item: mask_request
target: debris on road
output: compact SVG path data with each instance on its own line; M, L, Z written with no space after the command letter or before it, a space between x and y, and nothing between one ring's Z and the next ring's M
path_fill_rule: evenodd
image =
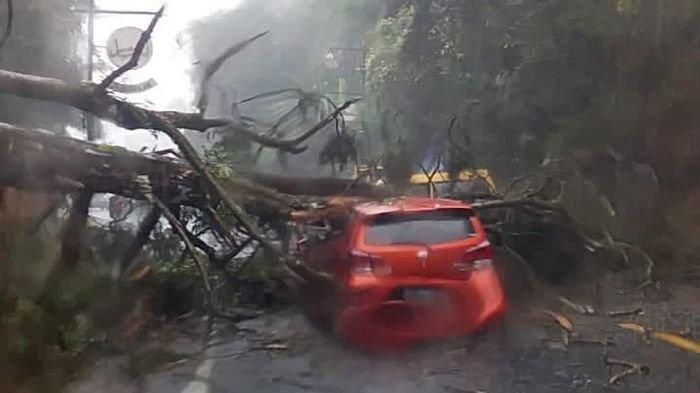
M552 318L561 328L570 333L573 331L573 324L568 318L561 314L548 310L543 310L543 312Z
M607 312L608 317L618 317L634 315L644 315L644 311L641 307L625 310L612 310Z
M606 357L605 360L605 365L610 369L615 366L622 366L623 370L615 374L609 378L608 383L609 385L613 385L618 383L624 378L631 375L638 374L644 376L648 375L651 371L650 367L647 365L635 363L623 360Z
M289 349L288 345L279 343L272 343L264 346L263 349L271 351L283 351Z
M641 334L645 334L649 332L649 331L650 330L645 327L638 324L628 323L621 323L616 325L622 328L629 330L634 331Z
M700 354L700 343L691 339L685 338L675 334L663 332L655 332L648 328L637 324L626 323L622 323L617 325L625 329L634 331L638 333L643 334L647 337L652 337L685 350L699 354Z
M472 390L459 388L449 385L445 385L444 387L443 385L443 390L447 393L488 393L482 390Z
M695 353L700 355L700 343L696 341L685 338L674 334L661 332L655 332L651 334L658 339L675 346Z
M595 309L591 305L587 304L578 304L573 302L565 297L559 297L559 301L563 304L580 314L585 315L595 315Z
M615 345L615 342L609 339L605 338L591 338L579 337L574 334L571 338L570 342L576 344L584 344L599 345L604 347L613 346Z

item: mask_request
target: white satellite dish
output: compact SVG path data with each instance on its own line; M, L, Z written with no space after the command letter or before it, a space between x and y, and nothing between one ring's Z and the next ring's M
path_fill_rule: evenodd
M116 68L122 67L130 60L138 42L144 31L136 27L129 26L116 29L110 36L106 45L107 57L110 63ZM146 80L138 81L138 75L135 81L133 73L129 73L111 85L112 90L127 94L131 94L143 92L156 86L157 82L152 77ZM153 54L153 46L151 41L149 40L143 50L138 64L133 70L137 70L145 67L152 60Z
M135 27L123 27L114 31L110 36L107 43L107 56L111 63L116 67L120 67L126 64L130 59L143 32L142 29ZM153 54L153 48L150 39L142 53L138 65L135 69L141 68L148 64L152 58Z

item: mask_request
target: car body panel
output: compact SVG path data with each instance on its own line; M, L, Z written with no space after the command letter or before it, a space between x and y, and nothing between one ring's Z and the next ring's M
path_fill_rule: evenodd
M506 310L506 298L495 268L473 273L469 279L463 282L443 279L425 279L414 277L399 280L371 279L355 279L343 296L350 301L340 310L336 318L336 331L344 338L367 349L391 349L402 348L421 341L465 335L476 331L502 316ZM445 291L448 295L448 302L439 307L435 305L413 304L403 301L391 300L390 293L397 287L430 287Z
M318 295L324 299L322 312L330 319L337 333L343 338L368 349L394 348L430 339L468 334L504 314L506 307L506 298L496 270L490 263L476 270L465 272L455 271L455 263L460 261L473 262L471 256L483 254L490 258L491 250L483 227L469 206L457 201L409 197L380 202L361 203L353 206L347 223L342 230L322 241L306 243L301 255L308 265L330 274L334 282L330 293ZM407 216L448 210L452 212L463 212L473 228L473 235L440 244L391 244L378 245L368 244L365 238L368 226L379 217L390 215ZM387 274L357 274L352 267L358 255L367 255L391 268Z

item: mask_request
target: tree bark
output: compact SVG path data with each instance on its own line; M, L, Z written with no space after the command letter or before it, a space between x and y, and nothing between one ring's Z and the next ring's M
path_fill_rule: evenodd
M199 176L184 160L134 152L122 148L91 143L40 131L20 128L0 122L0 171L0 187L13 187L30 190L71 193L82 190L89 190L94 193L111 193L143 200L137 176L148 176L154 194L163 200L197 207L206 206L206 200ZM239 177L224 181L244 194L248 193L255 202L286 214L292 206L302 207L304 200L291 195L304 195L326 197L338 195L379 198L391 195L387 189L356 182L352 179L304 178L249 172L242 172Z
M204 195L197 176L184 161L135 153L121 148L99 145L34 130L18 128L7 124L0 123L0 165L0 187L7 186L30 190L70 193L83 190L89 190L94 193L112 193L142 200L137 176L148 176L154 193L166 199L189 205L196 205L204 202Z
M93 196L92 192L84 191L76 194L73 199L69 217L65 227L61 249L61 255L58 264L54 269L61 271L75 269L81 258L81 250L84 238L84 232L87 220L90 204Z
M0 93L26 98L52 102L73 107L112 122L126 129L153 129L164 132L170 136L171 132L163 123L168 123L178 129L185 129L203 132L213 128L225 127L228 132L237 133L261 145L291 153L300 153L306 149L301 144L330 124L340 113L358 101L354 100L346 102L311 129L298 137L286 141L264 135L229 119L206 119L200 114L169 111L155 111L146 109L117 98L105 92L97 85L93 83L69 84L63 80L0 70Z
M82 191L75 194L71 205L69 218L65 224L59 259L53 267L47 276L44 287L37 301L49 307L55 306L54 297L63 284L64 279L72 274L78 265L82 256L84 236L89 209L93 194L88 191Z

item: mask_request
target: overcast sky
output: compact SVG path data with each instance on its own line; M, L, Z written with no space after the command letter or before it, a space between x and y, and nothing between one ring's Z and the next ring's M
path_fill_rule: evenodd
M166 4L166 13L152 36L153 48L153 58L142 68L131 72L120 81L132 84L154 79L157 86L141 94L132 94L123 96L130 101L161 110L191 110L194 99L194 90L191 83L190 74L197 60L192 58L191 41L186 33L188 25L194 21L224 11L232 9L240 4L242 0L168 0ZM112 32L122 27L131 26L145 28L152 17L141 15L118 15L102 14L95 17L95 60L96 70L92 80L99 81L115 68L107 59L105 46ZM100 142L120 145L136 151L144 147L171 148L167 137L161 136L156 140L150 132L142 131L126 131L117 129L105 123L105 136ZM163 0L95 0L96 8L106 10L155 11L163 4Z

